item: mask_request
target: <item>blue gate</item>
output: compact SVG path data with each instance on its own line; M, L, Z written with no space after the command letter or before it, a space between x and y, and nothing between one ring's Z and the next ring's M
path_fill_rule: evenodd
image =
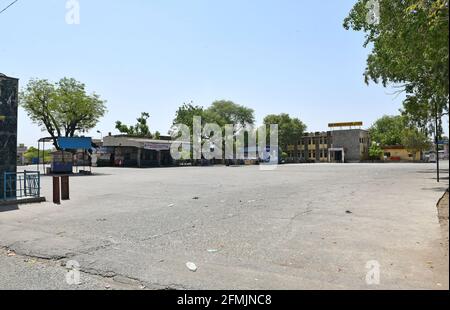
M3 186L4 184L4 195L3 199L7 200L11 200L23 198L40 198L40 171L29 171L13 173L15 172L5 172Z

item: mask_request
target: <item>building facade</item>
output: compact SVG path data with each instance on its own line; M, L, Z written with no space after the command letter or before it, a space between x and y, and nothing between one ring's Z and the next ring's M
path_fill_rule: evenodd
M158 140L146 138L127 136L106 136L103 140L103 145L98 154L100 154L96 161L96 165L101 166L137 167L148 167L169 166L173 164L173 161L170 152L171 140Z
M302 162L328 162L328 149L330 148L329 143L331 142L330 137L328 132L316 132L314 133L305 133L297 142L297 147L294 145L289 145L287 149L287 153L289 161L294 161L298 158Z
M287 149L287 153L289 161L294 161L297 159L301 162L359 162L369 159L369 154L370 140L368 131L360 129L343 129L324 132L306 133L297 142L297 148L293 145L289 145Z
M15 78L12 78L0 73L0 200L4 195L4 179L3 177L5 172L16 172L17 162L17 122L18 100L18 86L19 80Z

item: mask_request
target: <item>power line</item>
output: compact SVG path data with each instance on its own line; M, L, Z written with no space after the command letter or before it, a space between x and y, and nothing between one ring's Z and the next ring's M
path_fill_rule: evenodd
M7 10L9 8L17 2L19 1L17 0L14 1L7 6L3 9L0 11L0 14Z

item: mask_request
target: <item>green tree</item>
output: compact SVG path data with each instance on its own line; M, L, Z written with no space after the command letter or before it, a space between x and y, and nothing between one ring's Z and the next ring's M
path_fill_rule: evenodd
M213 102L211 106L206 109L204 115L208 121L214 122L221 126L229 124L238 125L236 126L244 127L248 125L253 125L255 120L254 117L254 110L241 105L239 105L231 101L221 100Z
M193 118L196 116L202 118L202 125L209 123L215 123L220 126L224 126L228 124L239 125L243 127L254 124L254 110L241 105L233 103L235 102L222 100L213 102L211 106L206 109L201 106L195 106L192 102L183 104L177 111L172 125L181 124L187 125L192 131L193 123Z
M89 94L86 92L85 85L72 78L63 78L57 83L52 83L44 79L31 79L20 94L20 103L27 113L31 120L47 131L50 136L53 140L53 144L58 150L57 138L61 136L68 137L73 137L80 133L84 133L95 127L99 120L106 112L105 101L99 98L101 97L95 93Z
M408 151L413 154L415 160L420 160L420 158L416 158L416 154L419 152L422 152L431 148L432 144L426 134L416 129L406 129L403 133L402 139L402 143Z
M278 124L279 144L284 152L286 152L289 145L294 145L294 150L296 161L298 161L298 143L301 139L307 127L302 121L297 118L291 118L287 113L283 113L278 115L270 114L272 115L267 115L264 119L264 124L268 126L272 124Z
M33 158L38 158L38 149L35 148L35 147L31 147L24 153L24 157L28 160L26 161L31 162ZM39 156L44 158L44 162L50 162L51 160L51 150L41 150Z
M153 138L153 136L150 131L147 121L150 117L150 114L146 112L142 112L140 117L137 118L137 123L134 125L127 126L120 121L116 121L116 123L115 128L121 132L122 133L132 136L144 137Z
M369 149L369 155L370 159L375 160L380 159L381 157L384 153L383 149L380 146L378 142L372 141L372 143Z
M394 145L402 145L402 138L404 130L407 128L405 118L402 116L391 116L385 115L376 121L369 129L370 136L373 141L383 146Z
M200 117L204 118L204 108L200 106L194 106L192 101L189 103L184 103L181 107L180 106L176 112L175 117L173 121L173 125L182 124L187 126L191 129L191 133L192 135L193 123L193 118L196 117Z
M219 125L223 129L221 134L225 134L224 126L229 124L237 126L233 132L233 136L237 135L239 131L254 123L254 110L241 105L239 105L231 101L221 100L219 101L214 101L211 106L205 109L204 107L195 105L192 102L183 104L176 112L173 122L174 126L169 133L180 131L175 125L180 124L187 125L190 129L192 139L193 132L193 117L201 117L202 125L203 126L208 123L214 123ZM210 137L202 134L202 144L207 143Z
M372 50L367 60L367 65L364 76L367 84L371 80L376 83L380 82L385 86L392 84L402 92L406 93L403 112L416 126L433 128L432 120L436 117L441 120L442 115L448 114L449 104L449 14L448 0L403 0L358 0L344 22L344 28L366 32L364 47L371 46ZM379 22L373 22L367 18L370 8L370 3L379 3ZM438 127L442 127L438 121Z

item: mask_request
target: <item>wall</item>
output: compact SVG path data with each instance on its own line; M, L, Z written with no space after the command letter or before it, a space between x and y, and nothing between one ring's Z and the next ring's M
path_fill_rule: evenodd
M345 152L345 162L358 162L364 160L368 158L368 149L370 144L368 132L364 130L358 129L351 129L347 130L339 130L331 131L332 141L332 148L344 148ZM365 139L362 144L361 139Z
M394 148L383 148L383 149L385 156L387 156L386 160L391 161L409 161L420 160L421 158L421 153L419 152L416 153L415 156L410 156L411 154L405 148L401 148L398 147ZM389 155L389 156L386 155L390 154Z
M4 183L3 185L4 176L4 172L16 172L17 158L17 118L18 96L18 79L10 78L0 74L0 199L3 199Z

